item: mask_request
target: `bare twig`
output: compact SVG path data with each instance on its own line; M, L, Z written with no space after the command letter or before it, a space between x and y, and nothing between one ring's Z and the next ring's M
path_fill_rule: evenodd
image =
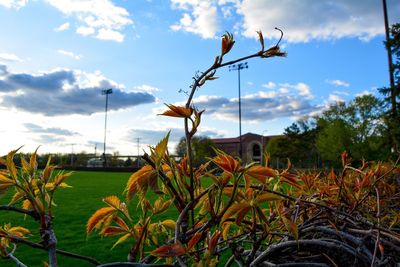
M84 260L93 264L94 265L100 265L100 262L93 258L73 253L62 250L56 249L56 253L62 255L67 256L73 258ZM42 244L33 242L18 236L9 236L10 240L14 243L19 243L27 245L31 247L43 250L47 250L47 248Z
M34 210L30 210L24 209L9 205L1 205L0 208L0 210L10 211L14 211L15 212L24 214L29 216L36 220L39 220L40 218L39 214L35 211Z
M377 232L377 235L374 248L374 252L373 257L371 263L371 267L373 267L375 264L376 257L378 249L378 248L380 241L380 231L378 228ZM376 194L377 200L377 215L376 213L378 227L380 226L380 199L379 190L375 187Z

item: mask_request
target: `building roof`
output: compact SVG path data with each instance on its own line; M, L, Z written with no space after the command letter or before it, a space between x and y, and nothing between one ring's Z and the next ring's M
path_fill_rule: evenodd
M239 143L240 141L240 137L234 137L232 138L218 138L212 139L215 144L219 144L234 143ZM265 138L265 140L267 140L273 137L280 136L282 135L276 135L264 136L252 133L247 133L242 135L242 140L246 138L246 137L253 136L257 138Z

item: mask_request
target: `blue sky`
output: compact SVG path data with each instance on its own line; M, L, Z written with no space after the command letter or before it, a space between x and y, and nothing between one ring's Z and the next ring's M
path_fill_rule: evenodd
M40 152L58 152L65 153L85 151L92 153L97 144L97 153L101 152L104 135L104 115L105 97L100 94L102 89L113 88L114 92L109 99L107 135L107 151L125 154L137 154L136 138L140 138L141 150L155 143L165 135L168 130L172 130L171 149L182 135L182 120L158 116L164 109L163 103L179 104L185 100L185 94L178 91L188 91L194 74L209 67L220 52L220 38L225 31L233 32L236 42L232 52L226 56L226 60L247 55L260 50L256 30L262 30L267 46L275 44L279 35L273 28L280 27L285 33L281 48L289 54L286 58L256 59L248 61L249 68L241 72L243 133L250 132L268 135L279 134L294 121L302 117L316 114L336 101L348 101L361 94L376 94L376 88L388 85L387 58L383 44L384 32L381 0L284 0L280 1L264 0L77 0L0 0L0 115L3 119L0 128L0 154L24 145L23 151L33 151L38 145L42 145ZM194 102L197 107L206 109L199 134L215 137L238 137L237 73L222 69L215 74L220 78L207 84L197 92ZM400 1L387 0L390 24L400 21Z

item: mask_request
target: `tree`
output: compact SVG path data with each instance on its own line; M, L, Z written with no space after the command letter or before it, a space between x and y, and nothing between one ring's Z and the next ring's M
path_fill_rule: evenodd
M208 137L204 136L194 136L192 139L192 151L194 158L194 163L193 161L194 166L198 166L204 163L209 159L207 158L215 155L214 149L214 144L212 140ZM176 154L180 157L184 157L186 153L186 138L182 137L176 147Z
M393 75L393 86L379 88L378 91L384 96L385 104L386 111L385 122L387 126L387 135L390 141L390 146L395 149L399 149L400 145L400 116L399 112L400 108L400 22L391 26L389 40L386 41L385 44L386 49L395 57L394 63L392 64L391 75Z
M352 158L359 161L363 159L372 160L383 159L387 156L389 152L388 148L384 146L385 142L384 134L385 128L382 110L382 102L374 96L370 95L366 95L357 97L349 103L339 102L333 105L327 110L315 118L317 127L319 131L316 137L316 145L323 158L338 166L340 162L339 156L343 151L347 150Z

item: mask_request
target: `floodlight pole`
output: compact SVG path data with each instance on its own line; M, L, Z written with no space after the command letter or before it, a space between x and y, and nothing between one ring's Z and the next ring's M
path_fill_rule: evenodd
M390 40L389 25L388 20L387 7L386 0L382 0L384 17L385 31L388 60L389 70L390 89L391 91L391 104L392 114L395 118L396 114L397 116L396 99L395 97L396 93L395 91L396 89L394 81L394 70L393 66L392 53L390 44Z
M107 118L108 102L108 98L109 94L112 94L112 89L105 89L107 90L102 90L102 95L106 95L105 113L105 119L104 136L104 140L103 155L104 159L103 166L105 167L107 166L106 159L106 138L107 122Z
M229 71L238 71L238 93L239 113L239 145L240 143L239 151L239 155L241 159L243 159L243 155L242 138L241 116L241 91L240 74L240 70L243 69L248 68L247 62L242 62L244 63L234 64L229 66Z
M139 162L140 156L139 157L140 151L140 139L142 138L136 138L137 142L137 168L141 167L140 166Z

